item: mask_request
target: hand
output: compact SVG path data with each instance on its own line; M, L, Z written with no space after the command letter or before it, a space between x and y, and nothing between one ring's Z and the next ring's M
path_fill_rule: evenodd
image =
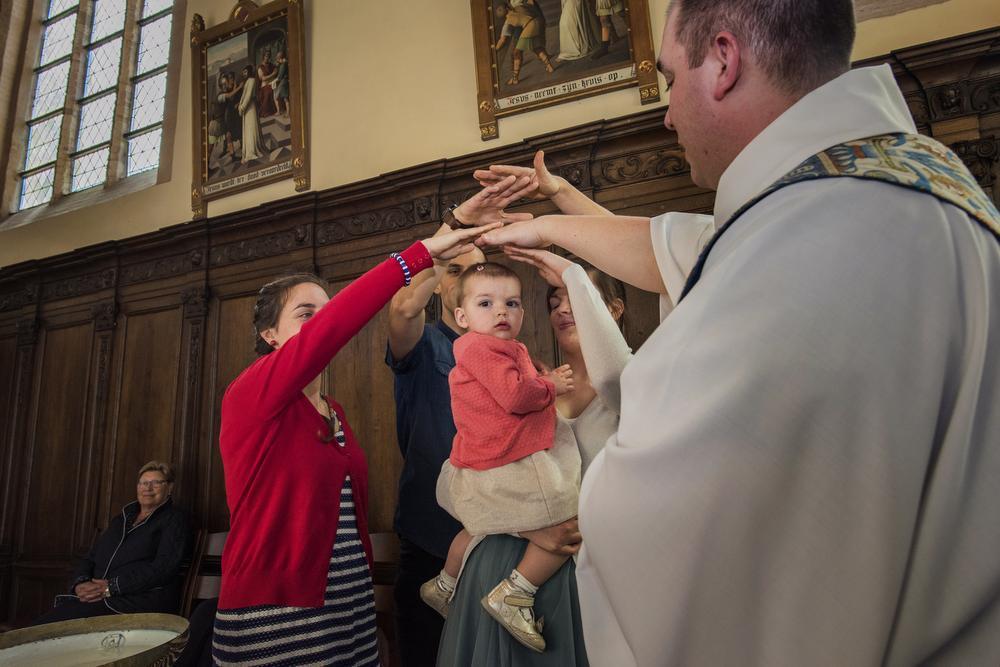
M537 372L541 375L548 375L553 370L546 363L531 356L531 361L533 366Z
M495 229L483 234L484 235L475 241L479 247L492 246L512 245L522 248L536 248L549 245L541 233L541 223L546 221L547 215L534 219L507 225L500 229Z
M575 517L560 524L532 531L523 532L519 535L537 546L552 553L567 556L575 555L580 549L582 537L579 531L578 521Z
M555 369L544 375L554 383L557 396L571 392L574 387L572 376L573 372L569 364L565 364Z
M493 185L511 176L515 176L519 178L528 177L530 186L521 197L541 200L553 197L561 190L561 180L549 172L544 161L544 151L539 150L535 154L532 167L524 167L509 165L491 165L488 170L475 170L474 177L484 187Z
M468 229L461 229L438 235L425 239L421 241L434 260L448 260L475 249L476 245L474 242L485 232L500 228L503 223L498 222L482 227L475 227Z
M457 220L464 225L482 226L499 222L508 223L532 219L532 213L518 213L508 214L503 209L510 204L519 200L536 187L527 176L520 177L508 176L486 186L475 195L461 204L454 212Z
M563 272L573 263L569 260L546 250L521 248L514 246L503 246L503 252L513 260L529 264L537 268L541 277L551 286L555 288L564 288L565 284L562 278Z
M82 582L75 587L74 591L81 601L86 602L95 602L101 600L104 596L104 592L107 586L107 580L93 580L86 582Z

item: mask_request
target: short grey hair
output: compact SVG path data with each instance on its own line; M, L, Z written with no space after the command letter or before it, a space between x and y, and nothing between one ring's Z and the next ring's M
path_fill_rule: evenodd
M702 66L713 37L722 31L730 31L749 49L751 56L775 85L786 92L803 94L848 71L856 31L853 0L672 0L669 12L675 14L675 38L685 47L689 68Z
M168 463L153 460L148 462L140 468L138 475L139 479L145 472L155 471L160 472L164 477L167 482L172 484L175 479L174 468Z

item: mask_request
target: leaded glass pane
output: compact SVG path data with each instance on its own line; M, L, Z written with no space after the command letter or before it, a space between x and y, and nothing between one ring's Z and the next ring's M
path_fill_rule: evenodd
M173 0L146 0L143 8L142 17L145 18L151 16L172 6L173 4Z
M124 26L126 7L125 0L95 0L93 23L90 40L94 42L122 30Z
M77 150L82 150L111 140L116 99L116 92L81 105L80 125L78 133Z
M128 155L127 176L158 168L162 129L158 128L156 130L131 138L128 143Z
M163 71L162 73L136 83L134 90L134 96L130 126L130 132L162 121L163 117L167 74Z
M110 148L105 148L73 159L71 191L75 192L102 184L106 179L108 159L110 152Z
M34 118L44 115L62 107L65 102L66 92L70 63L66 61L38 73L30 117Z
M54 168L50 168L40 172L27 176L22 179L21 195L20 200L19 209L24 209L36 206L48 202L52 196L52 186L54 178Z
M167 64L169 56L170 36L172 20L172 15L168 15L141 27L138 56L137 74L142 74Z
M100 91L117 86L122 46L122 39L120 37L88 51L87 68L84 90L84 97Z
M72 50L75 27L77 17L75 12L45 27L41 55L39 65L43 66L70 54Z
M79 4L78 0L51 0L46 18L50 18L67 10Z
M55 161L57 154L62 116L58 116L29 126L28 141L24 170L30 170L47 163Z

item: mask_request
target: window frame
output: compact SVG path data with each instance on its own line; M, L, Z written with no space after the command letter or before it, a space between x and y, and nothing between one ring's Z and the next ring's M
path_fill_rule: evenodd
M172 7L142 18L143 2L127 0L123 28L90 43L95 3L91 0L80 0L79 5L46 19L49 0L13 0L24 6L24 57L16 70L15 99L0 146L6 142L0 196L0 230L15 227L37 219L55 216L130 194L170 180L171 176L186 14L186 0L174 0ZM121 37L122 49L116 86L84 96L84 87L88 54L91 49ZM163 121L130 130L131 112L136 83L166 73ZM70 65L64 103L58 108L35 119L29 119L34 98L37 74L68 60ZM78 149L82 105L115 93L114 118L110 139ZM161 19L171 14L168 63L138 74L139 40L141 27ZM60 116L60 135L55 160L24 170L29 126ZM68 55L40 67L41 44L45 27L75 12L76 19L72 50ZM127 176L129 139L155 130L158 125L161 132L159 167ZM104 182L85 189L73 190L73 159L105 149L110 150ZM54 166L52 197L48 202L29 208L19 209L23 176L39 173ZM10 26L10 35L16 36L17 27Z

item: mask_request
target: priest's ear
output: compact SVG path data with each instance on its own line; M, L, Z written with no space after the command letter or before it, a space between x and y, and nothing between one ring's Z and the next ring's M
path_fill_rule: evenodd
M723 30L716 35L706 57L706 64L712 64L711 72L713 79L711 83L713 98L719 102L727 96L739 80L742 72L745 49L733 33Z

